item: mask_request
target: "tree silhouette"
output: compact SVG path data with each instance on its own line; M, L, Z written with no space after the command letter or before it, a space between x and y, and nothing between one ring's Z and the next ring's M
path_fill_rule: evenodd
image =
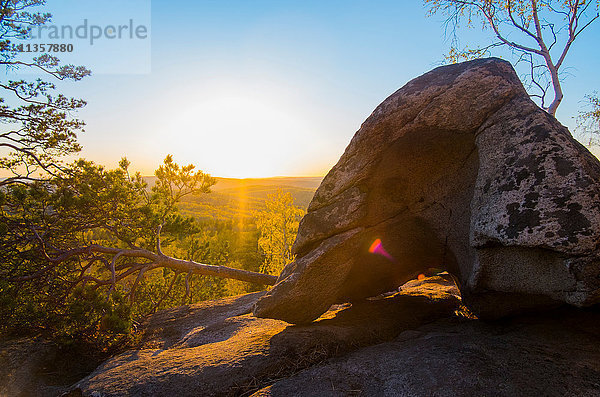
M55 83L43 80L42 76L55 80L70 80L77 81L89 75L90 71L82 66L62 65L57 57L49 54L42 54L30 61L22 59L24 54L16 44L19 40L28 40L33 29L48 22L52 16L48 13L30 12L31 8L45 4L45 0L0 0L0 65L4 65L8 72L20 69L26 69L41 76L33 81L17 80L0 81L0 87L3 93L0 99L0 169L10 172L10 176L0 180L0 187L16 183L26 183L55 175L62 169L61 158L80 150L77 140L77 133L83 130L84 123L70 114L86 105L82 99L69 98L57 92Z

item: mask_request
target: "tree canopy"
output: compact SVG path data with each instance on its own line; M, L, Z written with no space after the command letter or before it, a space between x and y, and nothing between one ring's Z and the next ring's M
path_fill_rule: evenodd
M300 220L305 213L305 211L295 206L292 195L288 192L278 189L276 193L270 195L265 203L266 209L256 214L257 226L260 232L260 237L258 241L258 246L265 256L261 269L262 272L270 274L279 275L283 268L294 259L292 252L292 246L295 240Z

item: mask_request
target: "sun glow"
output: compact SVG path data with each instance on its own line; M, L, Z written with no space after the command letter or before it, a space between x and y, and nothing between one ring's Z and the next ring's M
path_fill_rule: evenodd
M243 178L248 177L266 177L291 174L295 172L294 168L298 166L298 148L310 146L312 130L294 110L272 100L268 102L258 96L238 95L223 95L206 101L198 102L179 114L170 139L176 155L196 164L203 170L219 176Z

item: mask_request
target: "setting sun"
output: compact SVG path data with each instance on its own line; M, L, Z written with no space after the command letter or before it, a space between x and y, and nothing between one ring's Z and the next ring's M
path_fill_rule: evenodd
M294 154L298 146L310 133L310 129L293 110L283 108L275 103L271 103L242 94L222 95L201 103L195 103L180 113L178 120L173 129L172 139L175 143L174 152L179 153L185 158L194 158L201 169L227 177L264 177L277 175L286 172L293 166Z

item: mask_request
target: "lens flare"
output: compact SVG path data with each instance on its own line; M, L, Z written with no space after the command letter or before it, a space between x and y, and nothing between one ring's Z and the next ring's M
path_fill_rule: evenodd
M370 253L382 256L395 263L395 259L384 249L382 244L381 239L377 238L371 245L369 249Z

